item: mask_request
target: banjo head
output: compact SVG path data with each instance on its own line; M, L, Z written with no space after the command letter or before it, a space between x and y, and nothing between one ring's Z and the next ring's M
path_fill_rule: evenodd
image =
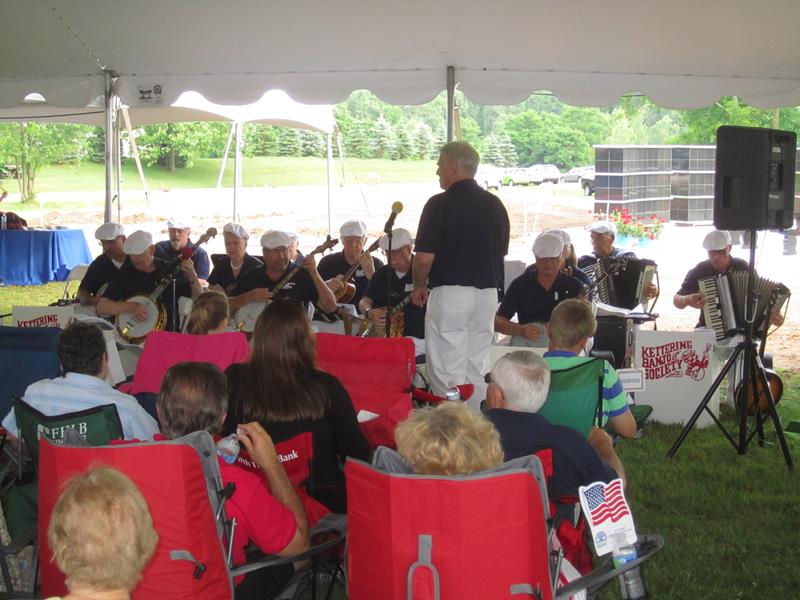
M116 316L116 327L121 337L130 343L140 344L153 329L162 330L166 323L166 312L163 305L155 303L148 297L141 295L136 295L127 299L126 302L133 302L145 306L147 313L147 318L143 321L139 321L130 314L121 314Z
M262 302L251 302L240 307L234 314L232 320L233 325L236 330L251 334L254 330L256 321L261 313L265 308L266 304Z

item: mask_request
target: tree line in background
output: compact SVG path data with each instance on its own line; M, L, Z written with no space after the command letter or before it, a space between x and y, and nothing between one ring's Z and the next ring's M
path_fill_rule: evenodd
M800 133L800 109L793 107L774 111L752 108L735 97L723 97L714 105L701 110L681 111L665 109L640 96L624 97L615 105L603 108L572 107L547 94L534 94L521 104L506 106L475 105L457 91L457 102L463 139L476 147L485 163L506 167L551 163L563 170L594 163L594 144L714 144L716 129L723 124L787 129ZM359 90L334 108L340 137L332 146L337 157L340 148L345 157L402 160L435 159L445 140L446 97L443 93L427 104L412 106L387 105L369 91ZM37 170L44 165L89 160L99 162L104 160L104 129L80 125L41 123L0 124L0 164L15 164L20 174L20 191L24 200L34 199ZM168 170L191 167L193 159L222 157L232 125L225 122L194 122L144 126L134 132L142 159L149 166L158 165ZM247 123L244 128L244 155L248 157L267 156L326 156L326 138L319 132Z

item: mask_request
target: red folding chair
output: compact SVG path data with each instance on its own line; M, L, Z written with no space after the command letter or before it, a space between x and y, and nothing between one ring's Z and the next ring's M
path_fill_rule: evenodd
M131 383L118 386L121 391L133 395L144 393L158 393L164 376L169 368L178 363L187 361L198 362L207 362L217 365L223 372L230 364L247 361L250 351L245 335L240 332L228 332L201 336L162 331L153 331L147 337Z
M407 418L412 409L411 398L411 381L415 371L414 343L408 338L366 338L320 333L316 335L317 345L318 368L337 377L347 390L356 412L364 410L377 414L377 418L361 423L362 430L373 448L380 445L395 447L394 432L396 425Z

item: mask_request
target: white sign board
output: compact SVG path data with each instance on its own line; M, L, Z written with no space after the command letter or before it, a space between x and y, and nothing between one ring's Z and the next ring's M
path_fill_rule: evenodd
M638 368L631 368L629 369L618 369L617 372L618 377L623 389L627 392L637 392L645 390L645 376L644 369Z
M719 363L714 354L715 336L710 331L682 332L647 331L639 330L636 334L634 364L645 372L645 391L637 392L636 399L638 404L648 404L653 406L652 420L665 423L686 423L699 405L711 386L719 369ZM707 405L716 416L719 412L719 397L716 391ZM714 423L704 410L697 422L697 427L705 427Z
M66 328L72 321L77 305L73 304L72 305L62 306L43 307L39 306L16 306L12 307L12 325L16 327L53 327Z

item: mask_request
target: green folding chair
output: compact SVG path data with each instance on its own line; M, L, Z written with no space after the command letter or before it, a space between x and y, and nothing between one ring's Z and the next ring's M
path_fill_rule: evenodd
M603 385L605 361L599 357L568 368L551 371L551 379L547 400L538 412L552 424L565 425L587 436L594 426L602 427L602 411Z

